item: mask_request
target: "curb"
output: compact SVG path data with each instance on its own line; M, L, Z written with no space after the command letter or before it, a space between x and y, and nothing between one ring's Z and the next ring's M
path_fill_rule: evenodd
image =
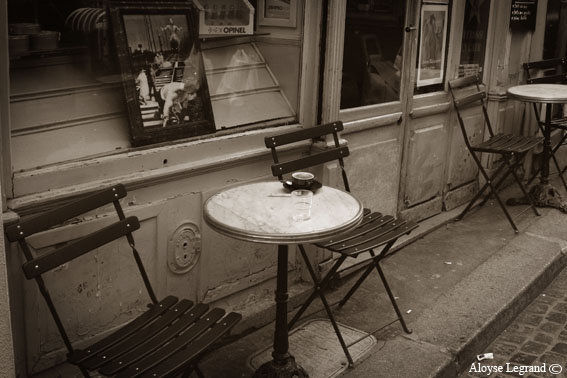
M567 217L558 212L549 211L490 257L422 313L410 326L414 332L409 335L399 335L385 342L384 346L370 354L352 370L348 371L344 376L353 377L456 377L509 325L512 320L546 288L567 264Z

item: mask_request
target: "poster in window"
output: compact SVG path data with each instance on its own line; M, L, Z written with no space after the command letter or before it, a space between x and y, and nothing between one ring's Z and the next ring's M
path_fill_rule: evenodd
M295 27L296 27L297 0L258 0L258 25L263 26Z
M420 31L419 50L417 74L417 87L421 87L429 85L442 83L444 78L445 66L447 23L448 7L446 4L423 4L421 11L421 22Z
M197 19L193 8L186 3L163 3L158 6L133 3L118 2L111 4L111 18L120 65L129 116L132 145L137 146L162 142L214 132L215 128L210 98L197 36Z
M482 73L484 63L486 46L488 22L490 7L490 0L467 0L465 6L462 41L461 46L461 54L458 75L461 77L474 75Z

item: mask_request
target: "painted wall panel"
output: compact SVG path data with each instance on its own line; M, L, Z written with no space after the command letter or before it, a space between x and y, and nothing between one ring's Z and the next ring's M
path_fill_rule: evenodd
M370 208L374 211L379 211L385 214L395 214L397 209L398 188L400 167L400 147L397 140L387 140L355 148L351 148L351 155L346 159L345 163L349 178L352 193L363 202L364 206Z
M424 120L419 120L424 127L414 131L410 139L407 165L406 186L404 198L404 202L407 207L412 206L431 199L441 194L444 164L445 164L446 132L444 122L437 117L433 117L427 121L433 123L426 126Z
M455 189L467 183L476 179L478 174L478 168L467 148L464 141L464 136L455 114L452 124L453 129L452 132L450 151L448 180L447 184L449 190ZM471 144L480 143L483 139L485 126L481 108L477 107L463 110L462 115L469 141Z

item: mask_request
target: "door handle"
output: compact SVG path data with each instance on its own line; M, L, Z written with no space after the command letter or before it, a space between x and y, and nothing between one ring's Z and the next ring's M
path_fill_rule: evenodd
M410 31L417 30L417 27L413 25L410 25L405 27L405 32L409 33Z

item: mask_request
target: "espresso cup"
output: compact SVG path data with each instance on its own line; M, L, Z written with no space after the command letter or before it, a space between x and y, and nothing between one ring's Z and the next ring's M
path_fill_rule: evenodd
M311 173L307 172L295 172L293 173L292 174L292 182L295 187L306 187L312 184L315 176Z

